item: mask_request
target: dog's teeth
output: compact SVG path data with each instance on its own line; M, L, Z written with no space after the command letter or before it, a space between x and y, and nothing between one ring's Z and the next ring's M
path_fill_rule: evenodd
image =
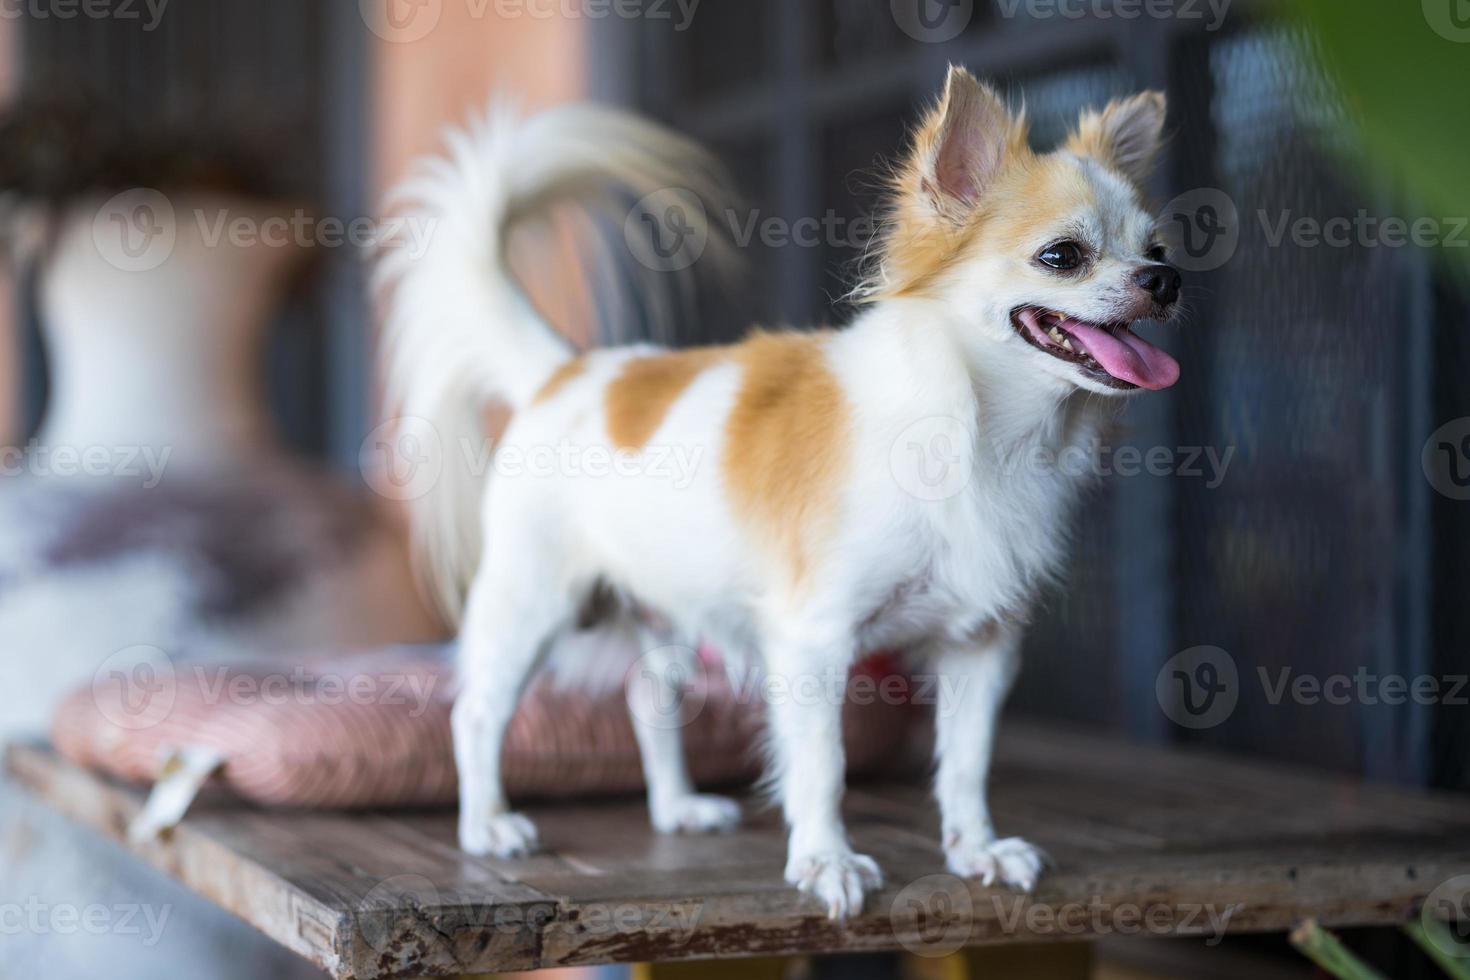
M1064 339L1060 332L1055 326L1049 329L1048 333L1051 338L1059 343L1063 343Z
M1061 342L1063 347L1067 350L1076 353L1070 340L1064 338Z

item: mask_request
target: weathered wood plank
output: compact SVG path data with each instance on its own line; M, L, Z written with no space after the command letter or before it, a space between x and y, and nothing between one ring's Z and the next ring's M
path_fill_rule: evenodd
M168 841L133 848L136 854L338 976L364 978L508 972L550 966L911 949L930 953L984 944L1083 941L1099 937L1285 930L1307 915L1333 926L1399 923L1413 916L1435 885L1470 870L1470 800L1365 786L1319 773L1274 768L1203 754L1123 745L1095 737L1020 724L1005 729L994 783L994 807L1002 832L1023 834L1050 850L1058 863L1031 897L960 881L944 873L935 810L920 784L857 785L849 794L848 815L855 844L878 859L890 881L859 919L838 926L781 881L785 847L778 815L752 801L740 832L713 838L664 838L650 832L641 800L531 808L550 852L522 862L469 858L456 848L452 812L272 813L217 802L196 810ZM55 809L121 842L143 794L75 768L44 747L22 745L7 753L10 774Z

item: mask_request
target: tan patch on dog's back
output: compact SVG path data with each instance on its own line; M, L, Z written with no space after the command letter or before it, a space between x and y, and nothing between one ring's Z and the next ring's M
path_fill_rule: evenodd
M716 362L729 356L729 349L712 347L671 352L630 360L608 386L606 394L607 431L617 449L642 449L659 428L672 405L703 371Z
M752 522L785 562L793 584L800 583L810 567L813 547L837 520L836 506L847 460L850 417L844 393L826 360L825 345L831 334L756 334L732 351L744 374L736 403L727 422L724 468L732 501L738 513Z
M585 373L587 367L585 358L579 356L565 362L559 366L556 370L537 392L532 401L532 405L539 405L554 398L565 386Z

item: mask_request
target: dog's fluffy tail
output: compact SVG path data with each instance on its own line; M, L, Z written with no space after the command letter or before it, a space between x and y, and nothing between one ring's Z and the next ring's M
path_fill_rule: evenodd
M503 102L461 129L448 132L446 154L425 159L389 199L390 207L423 234L420 250L385 249L379 269L379 286L391 288L384 342L389 403L400 418L437 442L443 465L431 491L409 502L415 561L428 592L455 624L481 555L480 509L489 467L485 446L485 408L491 402L522 409L573 351L532 306L510 273L507 251L510 228L528 220L547 220L558 205L575 202L596 232L588 244L624 289L640 288L637 301L647 314L660 289L671 288L669 276L660 284L634 262L623 237L640 229L628 219L636 202L658 192L692 193L704 201L718 198L719 172L701 148L652 124L620 112L588 106L566 106L527 119ZM708 236L709 226L702 207L681 214L695 233Z

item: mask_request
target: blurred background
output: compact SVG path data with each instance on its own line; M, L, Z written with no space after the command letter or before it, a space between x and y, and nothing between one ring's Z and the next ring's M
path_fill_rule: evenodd
M1037 145L1056 143L1081 109L1148 86L1168 91L1170 142L1153 186L1186 273L1187 323L1152 334L1184 364L1184 381L1170 392L1133 402L1108 457L1112 475L1087 502L1070 571L1039 617L1012 709L1158 742L1193 743L1414 786L1469 789L1470 561L1470 290L1470 193L1465 186L1470 6L1459 0L1264 3L1245 0L670 0L617 4L585 0L280 0L73 4L0 1L0 103L78 95L127 131L218 132L255 158L271 200L296 200L345 223L375 215L383 192L494 90L513 93L530 107L588 98L635 107L709 143L725 161L745 202L731 220L751 269L745 289L710 288L673 343L732 339L748 324L839 324L885 171L952 61L994 81L1029 111ZM375 519L396 534L395 511L361 463L384 414L373 360L375 310L363 248L324 246L261 315L261 335L233 368L260 381L262 426L272 445L370 500ZM0 444L31 445L65 406L67 341L49 335L37 265L20 246L0 281ZM590 342L598 328L572 262L526 270L534 297L571 336ZM1279 680L1354 678L1345 699L1281 695ZM372 640L437 636L432 616L405 607ZM1380 680L1436 681L1433 697L1384 698ZM137 361L170 356L158 339L122 341ZM1203 713L1197 696L1223 683L1231 709ZM196 409L230 384L231 364L217 365ZM613 325L621 339L644 331L637 319Z

